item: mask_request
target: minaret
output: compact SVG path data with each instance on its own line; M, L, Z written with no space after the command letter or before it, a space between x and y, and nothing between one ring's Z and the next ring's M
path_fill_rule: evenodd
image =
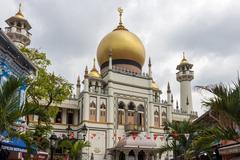
M16 14L5 21L8 25L8 27L5 27L5 32L6 34L12 41L16 46L27 46L30 44L31 40L30 41L31 34L29 31L31 28L31 26L28 21L27 21L22 13L21 6L21 2L19 5L19 9L17 13Z
M190 64L185 57L185 55L183 52L183 57L180 64L176 66L178 67L176 68L178 71L176 74L177 81L181 82L180 83L180 106L183 111L185 111L190 114L193 109L192 105L192 101L191 84L191 80L193 80L194 76L194 72L191 70L193 66L193 64Z
M80 92L81 86L80 81L80 77L79 75L77 79L76 90L76 94L77 98L80 98Z

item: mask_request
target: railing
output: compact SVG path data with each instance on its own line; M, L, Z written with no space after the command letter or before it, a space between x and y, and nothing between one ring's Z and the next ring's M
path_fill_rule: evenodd
M17 27L5 27L6 34L7 33L15 33L13 32L18 33L19 33L29 38L30 38L32 34L27 31L24 29Z
M136 77L147 78L150 76L146 73L138 73L127 69L122 67L116 66L112 66L112 70L116 72L128 75L135 76Z

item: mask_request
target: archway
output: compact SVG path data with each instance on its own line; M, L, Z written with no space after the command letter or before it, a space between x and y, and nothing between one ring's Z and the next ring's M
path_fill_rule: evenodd
M122 151L121 153L120 151L119 160L125 160L125 155Z
M138 160L145 160L145 156L146 158L145 153L142 149L138 154Z

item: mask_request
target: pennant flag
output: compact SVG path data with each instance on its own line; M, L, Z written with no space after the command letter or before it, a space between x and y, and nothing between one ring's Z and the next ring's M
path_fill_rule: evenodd
M165 136L159 136L161 141L163 141L164 137Z
M146 135L146 139L151 139L150 135L149 134L148 132Z
M191 134L188 133L184 134L185 138L188 140L190 135Z
M137 136L137 134L136 133L132 133L133 140L135 140Z
M154 134L153 137L154 135L154 140L156 140L158 136L157 132L156 134L155 132Z

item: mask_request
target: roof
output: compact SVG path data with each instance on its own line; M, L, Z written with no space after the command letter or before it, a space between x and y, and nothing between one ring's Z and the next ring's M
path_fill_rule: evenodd
M36 75L37 71L37 69L31 61L19 50L2 30L0 27L0 50L2 50L2 52L6 54L10 57L11 57L15 64L17 64L25 73L29 75L33 74Z

